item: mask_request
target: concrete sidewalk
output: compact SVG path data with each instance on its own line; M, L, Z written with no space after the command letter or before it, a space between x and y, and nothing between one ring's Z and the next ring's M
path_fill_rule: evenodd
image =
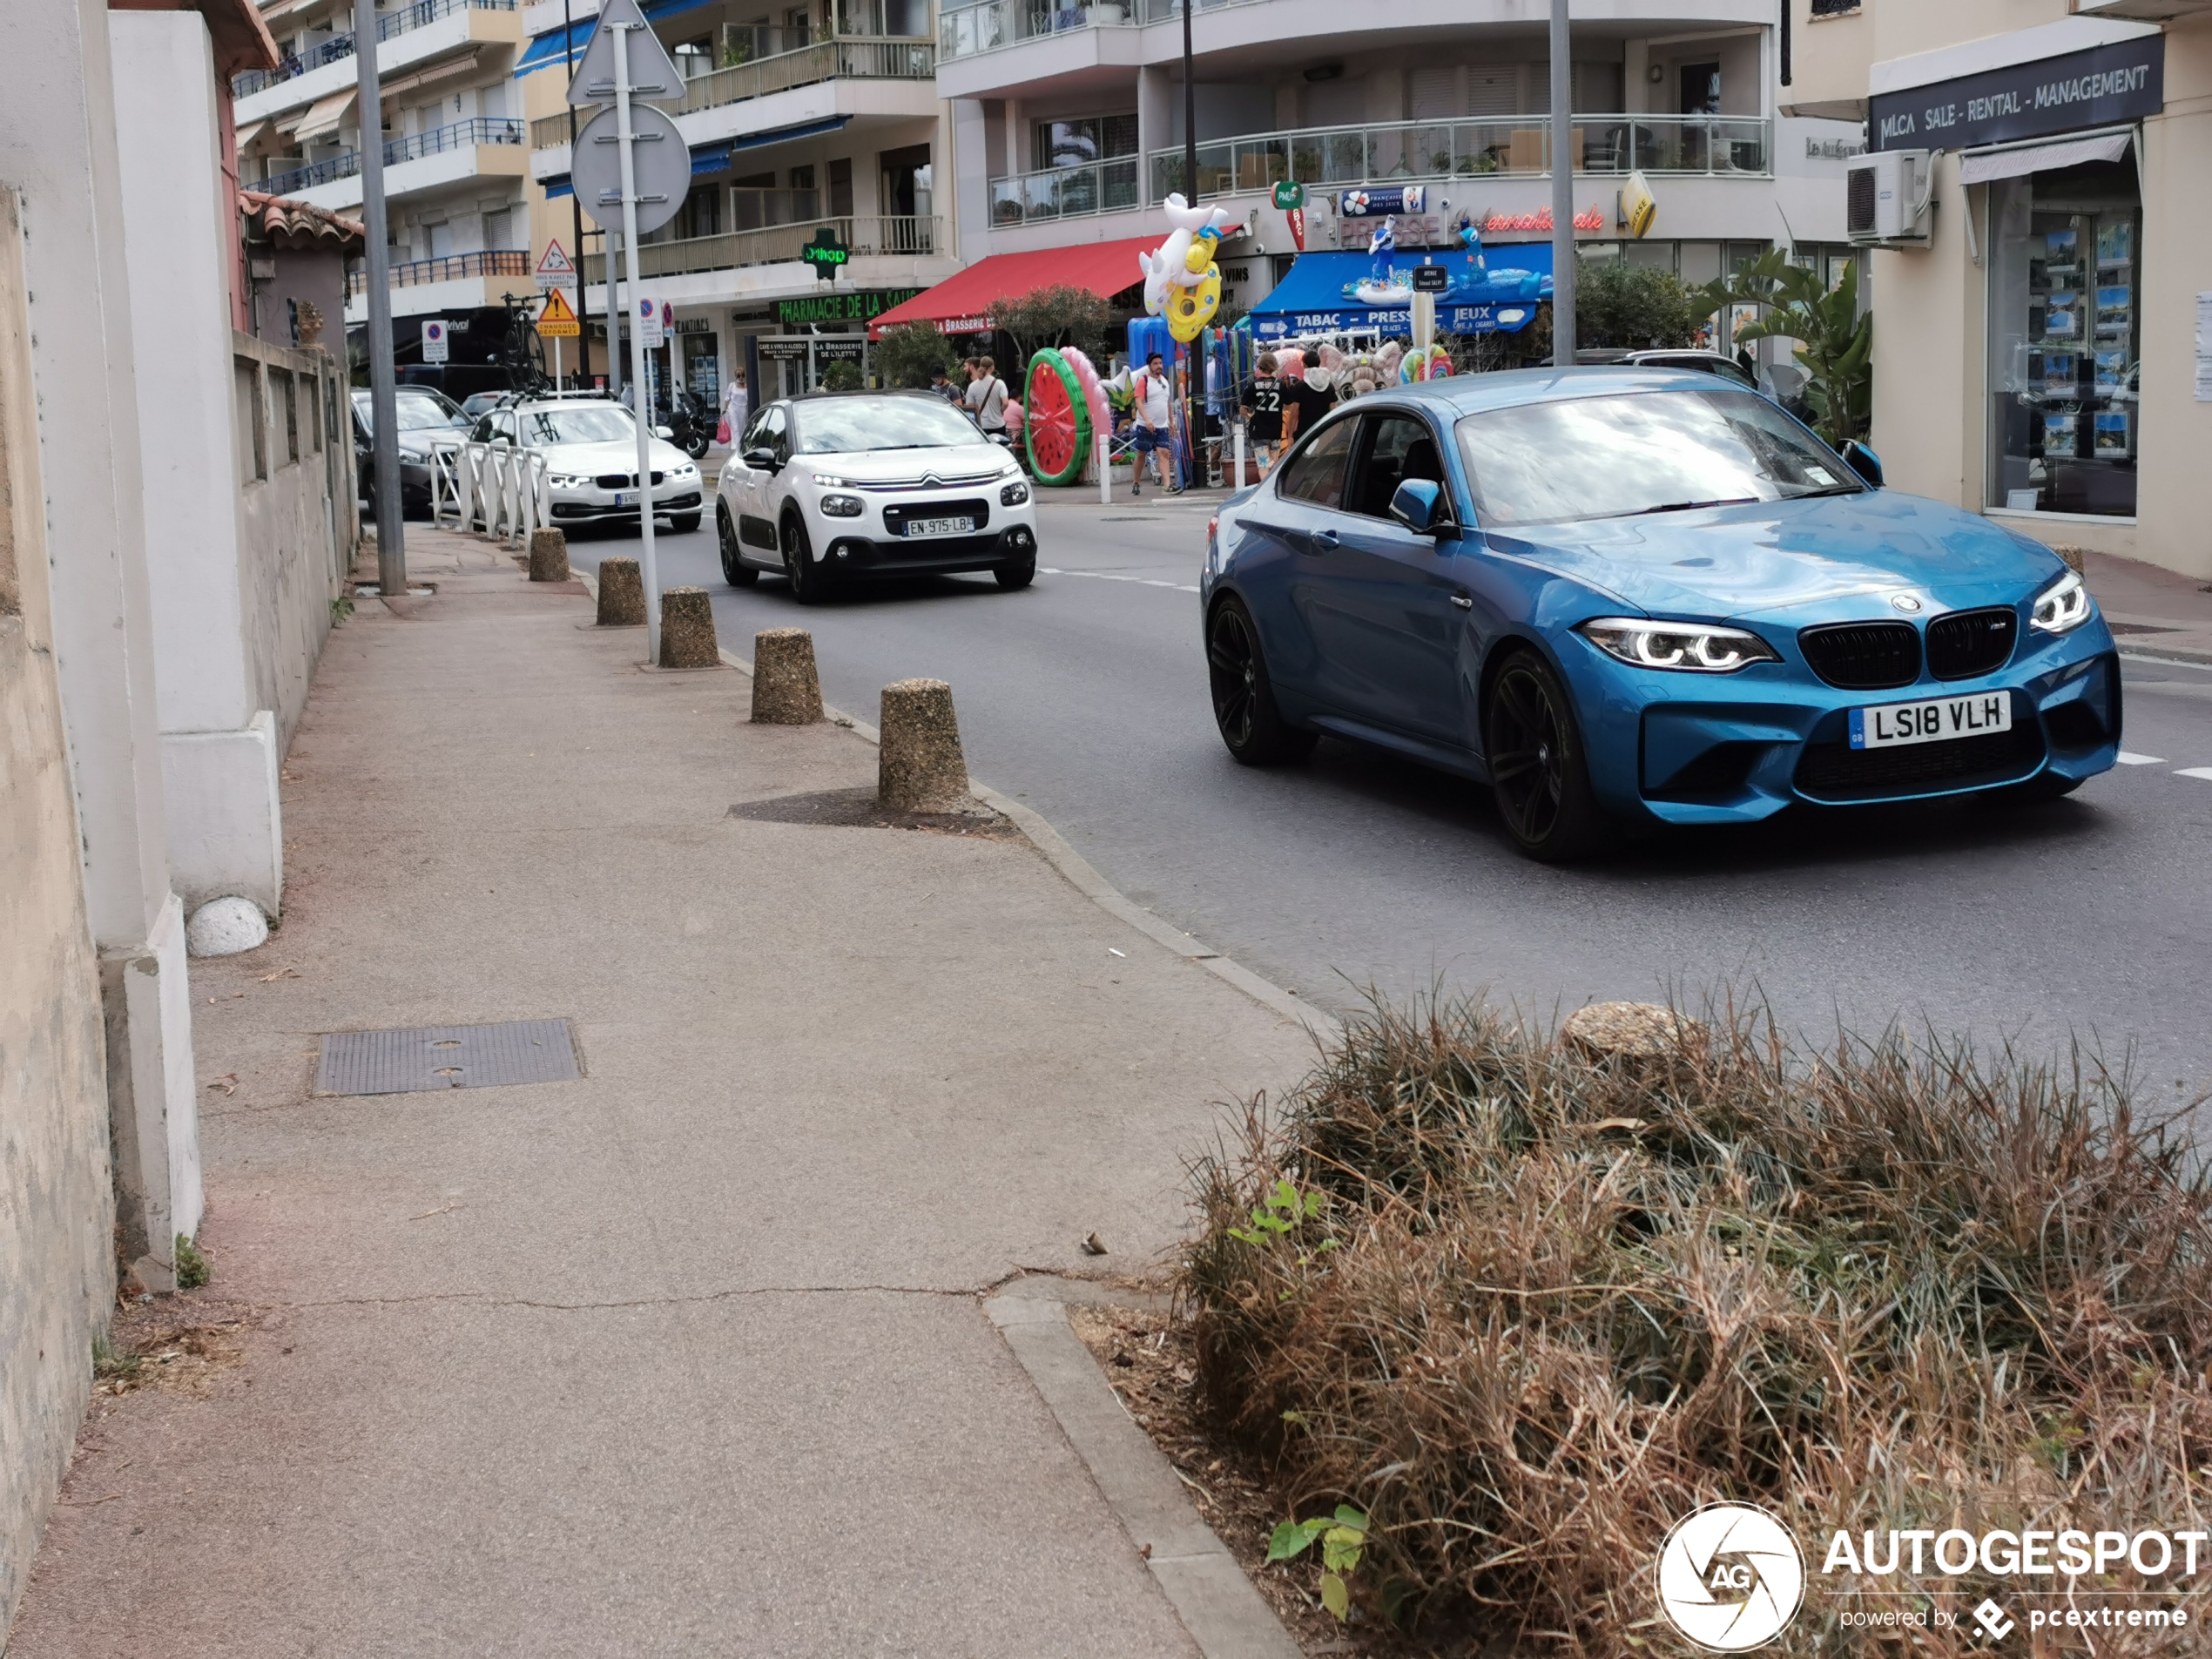
M291 875L282 928L256 953L192 965L215 1285L245 1312L240 1363L209 1369L206 1397L158 1386L98 1402L7 1649L12 1659L114 1655L651 1654L1036 1656L1190 1654L1189 1637L988 1317L977 1293L1019 1272L1136 1272L1152 1267L1184 1231L1181 1157L1213 1136L1216 1100L1292 1080L1312 1055L1305 1031L1082 897L1022 840L732 818L732 804L873 785L876 752L840 726L751 727L740 673L642 671L642 631L594 630L582 589L531 587L497 548L409 528L411 572L437 596L364 607L334 635L285 777ZM372 1096L313 1093L319 1033L562 1016L575 1022L582 1082Z
M2123 650L2184 661L2212 664L2212 590L2203 581L2147 563L2088 551L2083 555L2084 578Z

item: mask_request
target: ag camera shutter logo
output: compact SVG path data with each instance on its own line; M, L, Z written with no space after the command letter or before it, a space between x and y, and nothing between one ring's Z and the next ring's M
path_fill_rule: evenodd
M1783 1524L1762 1508L1738 1503L1715 1503L1698 1509L1676 1525L1662 1546L1656 1570L1659 1607L1679 1633L1703 1648L1717 1652L1742 1652L1763 1647L1785 1629L1804 1599L1804 1564L1795 1539Z

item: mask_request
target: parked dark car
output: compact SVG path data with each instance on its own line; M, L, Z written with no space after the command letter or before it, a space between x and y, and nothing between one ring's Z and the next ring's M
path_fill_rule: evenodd
M428 517L430 509L429 440L440 435L463 435L470 421L459 405L434 388L402 385L396 388L395 407L401 479L401 501L403 516ZM372 394L368 388L355 388L352 394L354 434L362 510L374 515L377 484L374 456Z

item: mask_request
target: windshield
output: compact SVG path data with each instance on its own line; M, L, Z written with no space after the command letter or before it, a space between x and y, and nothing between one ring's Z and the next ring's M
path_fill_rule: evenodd
M938 399L921 396L857 396L806 401L792 406L793 453L810 455L975 444L984 442L975 426Z
M519 415L522 443L533 447L571 443L585 443L635 439L635 428L628 412L613 405L586 405L571 407L549 407L523 410Z
M1855 493L1862 487L1834 454L1766 398L1716 386L1714 389L1654 391L1535 403L1467 415L1455 428L1470 471L1480 521L1486 525L1513 526L1611 517L1735 502L1773 501L1807 495Z
M468 423L468 417L440 398L419 390L401 390L397 393L395 400L395 429L403 432L449 428ZM358 391L354 395L354 404L363 426L374 434L374 413L371 395Z

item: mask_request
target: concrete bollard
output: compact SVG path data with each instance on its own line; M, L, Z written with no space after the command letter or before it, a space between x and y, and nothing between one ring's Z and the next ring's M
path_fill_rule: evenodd
M751 718L754 723L800 725L822 721L824 713L810 631L789 627L763 631L756 635Z
M917 678L887 685L881 692L878 806L884 810L923 813L958 812L967 809L971 799L949 685L941 680Z
M598 600L597 623L599 626L644 626L646 620L643 583L637 558L617 555L602 560L598 568Z
M530 536L529 555L529 579L533 582L563 583L571 579L565 535L560 529L548 527L533 529Z
M662 594L659 667L665 669L711 668L718 664L719 658L714 623L706 590L697 586L681 586L667 590Z

